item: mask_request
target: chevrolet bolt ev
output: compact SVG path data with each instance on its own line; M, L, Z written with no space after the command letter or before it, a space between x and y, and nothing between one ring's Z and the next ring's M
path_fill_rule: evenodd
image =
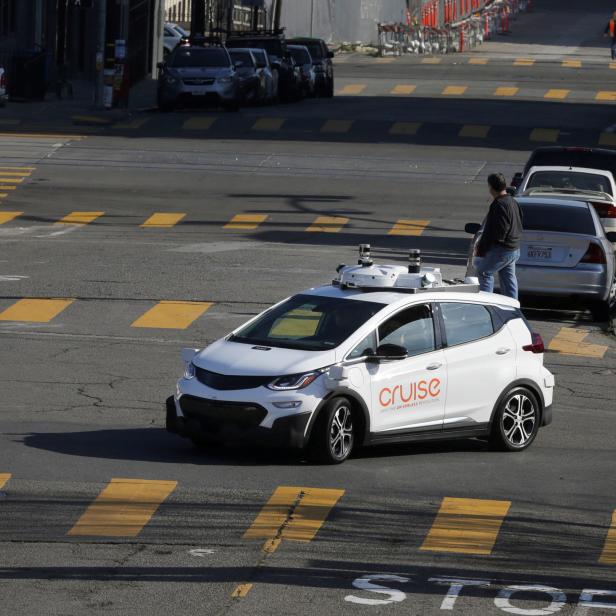
M358 446L449 438L486 437L503 450L522 451L534 441L540 427L551 423L554 377L543 365L543 343L539 335L532 332L515 299L479 291L477 283L445 285L437 268L391 265L376 266L364 255L359 266L340 266L334 284L306 290L280 302L204 350L184 349L185 370L166 406L166 430L192 439L199 447L238 440L304 449L310 458L325 463L342 463Z
M158 105L160 110L167 112L181 106L221 106L230 111L239 110L241 95L239 78L228 51L222 47L210 47L182 45L169 54L165 62L159 64L158 89Z

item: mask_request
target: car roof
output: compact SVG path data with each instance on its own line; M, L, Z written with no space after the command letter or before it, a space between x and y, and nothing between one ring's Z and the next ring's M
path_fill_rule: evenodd
M559 171L583 173L588 173L608 177L612 176L612 172L608 170L593 168L589 167L571 166L563 165L534 165L529 169L529 173L540 171Z
M558 207L560 208L565 207L587 209L591 206L587 201L576 199L567 199L552 197L516 197L516 199L520 205L540 205L550 207Z
M422 303L434 301L450 301L473 302L482 304L499 305L511 307L519 307L519 301L502 295L480 292L470 294L466 292L456 292L453 285L451 291L444 291L440 290L432 292L425 290L420 293L412 293L392 290L374 291L366 291L359 289L345 289L332 285L324 285L324 286L308 289L299 293L301 295L311 295L361 301L374 302L386 305L393 305L397 304L404 305L411 303Z

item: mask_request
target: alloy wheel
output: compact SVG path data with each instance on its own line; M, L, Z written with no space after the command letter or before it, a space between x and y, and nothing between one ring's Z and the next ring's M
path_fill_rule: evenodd
M537 420L537 410L533 401L529 397L522 393L517 393L509 398L504 408L502 416L502 430L505 437L511 445L517 448L523 448L533 437Z
M345 459L349 454L353 444L353 426L351 409L347 406L343 405L336 410L332 419L330 430L330 449L333 455L338 459Z

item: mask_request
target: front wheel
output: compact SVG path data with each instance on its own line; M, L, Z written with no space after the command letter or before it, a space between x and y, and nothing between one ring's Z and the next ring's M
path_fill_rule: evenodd
M539 404L535 395L525 387L516 387L509 391L501 401L495 415L492 428L491 442L500 449L507 451L521 451L527 448L534 441L539 429L541 416Z
M329 401L321 413L314 428L310 449L310 457L315 461L328 464L338 464L344 462L351 454L355 442L356 430L351 404L347 398L337 397Z

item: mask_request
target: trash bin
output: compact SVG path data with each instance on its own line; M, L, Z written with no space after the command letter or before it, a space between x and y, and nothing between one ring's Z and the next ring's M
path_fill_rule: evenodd
M20 50L13 53L9 67L8 75L9 93L10 98L20 100L43 100L45 97L47 77L47 56L46 52L37 50Z

